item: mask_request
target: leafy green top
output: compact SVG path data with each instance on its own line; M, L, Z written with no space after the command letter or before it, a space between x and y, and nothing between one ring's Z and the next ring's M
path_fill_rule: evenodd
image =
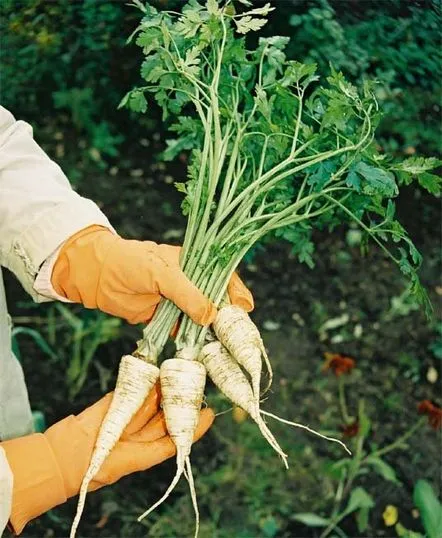
M355 221L398 265L411 282L411 287L428 309L430 304L416 274L422 258L396 218L393 199L398 193L398 183L408 183L415 178L432 193L439 193L440 183L430 170L441 164L434 159L412 158L398 164L385 155L379 155L373 133L380 117L372 83L366 82L360 91L332 68L325 85L317 85L316 65L287 60L284 51L290 38L279 36L259 39L256 48L247 49L245 34L259 30L266 22L265 17L274 9L269 4L255 9L249 0L227 1L208 0L205 4L190 0L180 12L162 11L136 0L134 4L143 11L144 17L132 37L145 55L140 74L147 84L129 91L120 104L136 112L146 112L151 98L163 109L163 118L172 120L171 130L176 136L167 143L164 158L169 161L182 151L191 151L188 181L175 186L186 195L182 208L189 218L182 261L186 272L216 301L221 300L229 276L249 248L268 232L276 233L292 241L300 259L312 265L313 243L310 236L314 228L332 228L345 221Z

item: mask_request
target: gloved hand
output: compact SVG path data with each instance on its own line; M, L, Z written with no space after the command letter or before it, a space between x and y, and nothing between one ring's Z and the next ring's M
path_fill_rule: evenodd
M70 497L78 494L83 477L88 467L100 425L111 401L112 393L110 393L77 416L71 415L52 426L43 434L35 434L7 441L0 444L4 448L13 476L13 496L10 522L15 533L19 534L29 521L50 509L64 502ZM133 472L145 470L160 463L175 454L175 447L167 432L162 411L159 411L160 393L158 384L151 392L142 407L131 421L117 444L90 485L89 492L113 483L122 477ZM199 439L211 425L214 419L214 415L211 409L203 409L194 439Z
M181 271L179 264L180 247L146 241L126 240L100 226L94 225L80 231L69 239L63 246L54 266L51 281L56 292L74 302L81 303L88 308L96 308L113 315L124 318L130 323L149 322L162 296L172 301L198 324L205 325L212 323L216 315L216 308ZM229 284L228 291L231 302L248 312L253 309L253 297L236 273Z

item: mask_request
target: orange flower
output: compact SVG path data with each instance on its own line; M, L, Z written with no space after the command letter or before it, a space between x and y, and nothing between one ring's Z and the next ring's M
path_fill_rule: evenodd
M442 427L442 408L434 404L429 400L424 400L418 404L418 410L419 414L426 415L428 418L429 424L432 428L436 430Z
M350 424L342 425L340 426L343 436L349 438L354 437L358 434L359 430L359 421L358 423L357 421Z
M350 373L352 369L356 366L356 361L350 357L344 356L340 354L327 352L323 354L325 358L325 363L323 367L323 371L328 370L332 370L334 374L338 377L345 373Z

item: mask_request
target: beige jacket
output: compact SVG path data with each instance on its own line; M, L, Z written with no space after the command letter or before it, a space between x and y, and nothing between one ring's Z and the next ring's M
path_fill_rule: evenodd
M0 106L0 265L11 270L36 302L50 301L57 297L50 285L50 270L58 250L65 240L78 231L92 224L100 224L112 229L107 219L95 204L74 192L62 170L51 160L33 139L32 128L24 121L16 121L10 112ZM11 350L11 325L7 310L3 283L0 266L0 441L32 432L32 417L22 370ZM9 518L13 478L3 450L0 446L0 537Z

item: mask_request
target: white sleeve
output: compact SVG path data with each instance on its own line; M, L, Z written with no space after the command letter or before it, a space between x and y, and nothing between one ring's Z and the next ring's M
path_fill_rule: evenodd
M13 481L13 477L3 448L0 445L0 537L1 537L10 517L12 503Z
M38 302L46 301L52 295L49 291L38 292L33 288L35 279L43 262L55 252L65 240L80 230L92 224L102 225L113 230L108 220L95 203L82 197L73 190L59 166L52 161L34 140L30 125L22 121L16 121L10 112L0 106L0 264L6 267L15 274L29 294Z

